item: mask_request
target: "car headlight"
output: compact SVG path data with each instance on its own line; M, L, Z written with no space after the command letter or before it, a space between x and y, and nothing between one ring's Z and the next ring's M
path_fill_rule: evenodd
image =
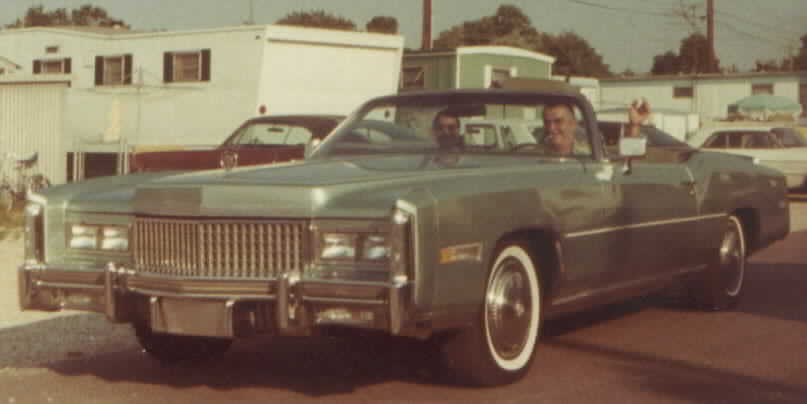
M121 226L109 226L76 224L70 226L68 233L68 244L69 248L78 249L98 249L108 251L124 251L128 250L128 232L126 228Z
M324 260L349 260L380 261L388 259L390 250L386 236L381 234L345 233L337 233L329 232L321 234L319 259Z
M362 257L364 260L375 261L388 259L390 255L390 247L387 236L383 235L369 235L364 238L362 248Z
M322 245L320 258L325 260L332 259L355 259L356 243L356 234L328 233L322 234L321 247Z
M44 261L44 206L40 203L34 202L29 200L26 205L24 210L25 220L25 242L24 255L26 263L33 264Z
M101 250L109 250L124 251L128 250L128 233L125 228L119 227L105 227L102 229Z

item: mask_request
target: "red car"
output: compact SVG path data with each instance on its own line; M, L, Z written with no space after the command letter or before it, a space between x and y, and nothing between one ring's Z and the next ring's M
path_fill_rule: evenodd
M322 139L343 120L345 116L333 115L281 115L256 117L248 120L232 133L220 146L209 149L191 149L137 152L132 154L130 162L131 172L174 170L197 170L284 162L303 158L306 145L313 140Z

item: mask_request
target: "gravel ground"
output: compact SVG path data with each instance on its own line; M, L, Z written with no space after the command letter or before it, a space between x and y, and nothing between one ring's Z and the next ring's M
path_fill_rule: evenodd
M22 261L23 248L21 239L13 237L0 242L0 310L0 372L7 371L11 368L22 368L35 367L65 359L138 348L129 326L110 324L102 315L68 311L55 313L39 312L23 312L19 309L17 285L17 267Z

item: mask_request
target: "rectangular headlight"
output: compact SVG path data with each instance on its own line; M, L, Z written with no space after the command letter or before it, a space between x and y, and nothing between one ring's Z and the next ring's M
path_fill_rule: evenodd
M101 250L125 251L128 250L128 233L126 229L121 227L103 227L102 233Z
M44 261L44 208L42 204L36 202L28 201L24 210L25 218L25 248L24 254L25 262L32 264Z
M356 247L357 234L339 233L323 233L320 243L321 247L320 254L320 258L324 260L351 260L355 259L357 246Z
M351 261L355 260L370 261L382 261L388 259L390 254L390 247L388 243L388 237L382 234L366 233L321 233L319 258L322 260L344 260Z
M98 249L106 251L126 251L129 247L128 241L129 237L127 229L121 226L111 226L78 224L74 224L70 226L68 233L68 244L69 248L78 249Z
M388 242L388 238L386 235L374 234L364 236L362 246L362 259L370 261L379 261L388 259L390 255L390 246Z
M99 228L95 226L81 225L71 225L69 233L69 238L68 247L76 249L98 249L98 244L99 236L98 232Z

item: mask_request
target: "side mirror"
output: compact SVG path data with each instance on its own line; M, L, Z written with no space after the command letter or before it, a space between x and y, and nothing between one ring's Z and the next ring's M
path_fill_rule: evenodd
M632 171L632 159L643 157L647 154L647 138L643 136L637 137L621 137L619 141L619 152L620 156L626 158L624 167L622 172L626 175L630 175Z
M304 150L304 158L308 158L316 148L322 141L321 139L317 138L312 138L312 139L308 141L305 145Z

